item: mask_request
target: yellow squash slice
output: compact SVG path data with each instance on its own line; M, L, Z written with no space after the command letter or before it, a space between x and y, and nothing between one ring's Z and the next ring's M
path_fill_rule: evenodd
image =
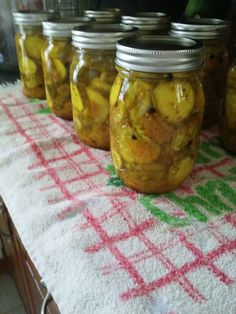
M142 114L146 112L151 103L151 92L152 86L148 83L144 81L138 80L137 80L131 83L130 84L127 91L124 96L125 102L126 107L129 109L133 108L135 105L139 111L138 115Z
M52 111L53 108L53 102L51 98L50 94L47 87L45 87L46 97L47 102L48 106Z
M195 98L194 91L190 83L186 81L175 80L170 82L162 82L158 84L154 90L154 98L156 107L169 123L175 124L179 122L188 117L192 110L193 110Z
M111 85L112 85L112 84L114 81L116 76L115 73L109 72L102 72L100 76L101 80Z
M170 141L171 138L173 133L173 127L166 122L160 115L156 113L154 108L150 107L150 109L144 114L142 114L139 118L140 108L135 108L131 110L130 114L130 118L134 128L140 137L145 140L149 142L154 142L160 144Z
M63 80L66 78L67 72L66 68L62 62L60 61L62 60L57 59L53 59L53 64L58 75L58 80L62 81Z
M122 84L122 78L118 75L115 80L112 86L110 93L110 105L113 106L114 106L117 101L120 91Z
M160 153L160 149L159 145L152 145L140 139L139 139L133 134L131 129L127 128L122 130L122 132L120 140L120 151L123 158L126 162L131 163L144 164L148 164L154 162L158 158Z
M27 76L29 76L34 75L37 71L37 66L35 62L29 58L27 57L21 57L19 61L19 67L21 72Z
M190 142L188 141L194 140L198 132L198 126L195 124L198 124L198 120L197 122L194 122L194 120L191 120L187 122L189 123L184 123L184 124L178 127L174 134L174 136L172 140L171 147L174 151L179 151L186 147L186 145Z
M102 95L94 89L90 87L87 87L86 90L87 95L89 100L89 104L88 109L90 118L92 118L95 123L101 123L108 117L109 109L109 104L107 99Z
M113 162L116 169L118 169L118 170L122 168L122 160L120 155L117 151L113 149L111 153Z
M25 48L27 52L28 55L33 58L40 59L41 57L41 50L44 44L44 40L41 36L37 35L30 35L32 36L27 36L25 40Z
M82 111L84 107L82 99L78 90L76 86L72 83L70 86L71 90L71 96L73 108L74 108L79 111Z
M26 76L26 78L24 80L25 86L30 89L33 89L43 84L43 80L41 76L39 75L32 75L30 76Z
M226 116L227 120L227 124L231 129L236 130L236 94L234 91L228 90L226 94L225 104Z
M111 85L103 81L98 77L96 77L92 79L91 83L91 87L92 87L99 90L109 93L111 88Z
M191 172L193 167L194 163L193 159L188 156L184 158L173 163L169 170L169 181L171 185L176 186L182 183L187 177Z

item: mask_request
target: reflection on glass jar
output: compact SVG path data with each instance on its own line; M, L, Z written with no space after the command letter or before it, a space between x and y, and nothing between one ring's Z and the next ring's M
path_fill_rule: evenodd
M102 10L84 10L84 16L87 17L91 18L97 22L98 23L103 23L101 24L108 23L119 23L120 21L120 11L115 9L106 9Z
M221 117L220 126L220 137L222 144L225 148L227 150L232 153L236 154L236 61L234 61L228 72L226 91L226 93L223 112Z
M229 37L230 24L226 21L215 19L207 19L204 18L200 19L189 19L182 22L172 23L171 35L184 36L198 40L202 40L204 45L204 63L200 75L205 95L205 108L203 124L204 129L218 123L220 113L222 109L225 91L227 73L229 60L226 46L228 35Z
M13 13L14 17L15 23L17 27L15 38L16 44L16 48L21 79L22 81L24 94L28 97L43 99L45 98L44 82L43 77L43 72L41 60L41 49L44 44L45 40L42 33L42 28L41 24L43 20L46 20L53 15L48 13L37 11L21 11Z
M130 15L122 15L122 19L121 20L123 24L138 27L141 35L167 35L170 30L170 17L168 16L164 13L160 12L137 12L137 13Z
M220 113L222 110L225 92L226 78L228 67L229 61L228 52L226 46L226 42L223 40L219 40L215 41L213 40L204 42L204 65L202 70L200 74L201 81L203 85L205 96L205 109L203 125L204 128L210 127L218 122Z
M47 22L43 22L43 32L47 39L47 40L42 51L42 61L46 94L48 105L52 111L58 116L65 119L72 119L72 109L69 78L69 70L73 53L71 43L71 29L76 25L83 25L90 22L91 20L87 18L80 17L76 18L69 18L60 20L56 20Z
M117 73L115 67L115 48L116 42L119 38L130 36L136 33L137 29L127 26L122 26L118 24L100 24L98 25L76 27L72 32L73 45L76 50L71 67L71 92L73 108L73 118L76 131L81 141L90 146L103 149L109 149L110 144L109 125L109 96L111 87Z
M118 175L126 186L143 193L157 193L171 190L179 186L191 172L196 158L204 107L204 94L198 76L198 70L201 65L201 47L192 40L164 37L148 38L142 37L136 40L123 40L118 42L116 63L119 72L112 87L110 95L110 114L111 154ZM170 57L173 62L169 63Z

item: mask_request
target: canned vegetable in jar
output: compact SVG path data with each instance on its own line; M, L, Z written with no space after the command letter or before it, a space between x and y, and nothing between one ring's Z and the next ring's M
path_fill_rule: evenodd
M69 76L69 70L72 59L72 54L73 54L71 42L71 31L74 26L79 25L83 25L91 22L91 19L84 17L76 17L66 19L47 21L49 22L43 22L43 32L47 39L42 51L42 61L46 94L47 102L51 110L58 116L65 119L72 119L72 109Z
M20 11L13 13L14 19L16 26L16 33L15 37L17 54L20 73L21 79L23 86L23 90L24 94L28 97L44 99L45 97L45 91L44 86L43 73L41 61L41 49L43 45L45 40L42 33L42 21L53 17L53 13L49 13L42 11Z
M126 186L143 193L155 193L168 191L177 188L191 172L196 158L199 138L204 108L204 95L198 75L198 71L202 63L202 51L201 44L189 39L180 39L167 36L149 36L121 40L117 44L116 62L118 71L118 75L112 87L110 95L110 117L111 155L118 175Z
M236 60L234 60L234 61L230 68L228 72L226 91L226 95L224 104L224 108L220 123L220 138L222 143L226 150L227 150L232 153L236 154Z
M123 24L138 27L141 35L168 35L168 33L170 29L171 24L170 23L170 17L165 14L166 13L158 12L138 12L132 15L122 15L122 16L121 20Z
M201 19L190 19L179 22L175 22L171 23L172 31L171 29L171 34L175 36L186 37L203 41L204 59L204 64L200 75L205 95L205 110L203 124L204 128L210 127L219 122L219 116L222 109L225 91L227 71L228 69L228 53L226 45L230 29L230 24L229 22L217 19L199 18Z
M103 149L109 149L110 144L109 127L109 97L111 86L116 76L117 72L115 68L115 49L116 41L124 37L132 36L137 33L138 29L128 26L117 24L93 24L93 25L77 27L72 30L72 43L76 51L72 62L70 79L71 85L71 91L73 110L73 119L76 131L81 141L90 146Z

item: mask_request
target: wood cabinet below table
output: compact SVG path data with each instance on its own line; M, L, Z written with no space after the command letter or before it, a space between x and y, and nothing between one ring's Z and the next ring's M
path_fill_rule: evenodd
M41 278L38 272L27 253L22 243L15 227L12 221L5 205L3 205L3 210L0 214L0 230L3 247L4 258L6 262L5 264L8 270L14 278L19 292L25 307L28 314L37 314L41 313L42 305L47 293L47 291L41 283ZM59 310L56 304L52 299L46 306L45 314L60 314Z

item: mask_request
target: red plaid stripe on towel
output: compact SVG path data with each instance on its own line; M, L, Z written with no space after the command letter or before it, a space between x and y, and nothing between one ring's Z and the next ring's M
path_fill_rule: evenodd
M160 195L142 195L130 190L124 186L116 175L108 152L88 148L79 142L71 124L60 119L51 114L43 101L30 101L23 96L18 85L0 88L0 191L26 248L57 303L62 314L109 314L113 313L126 314L170 314L219 313L236 314L236 158L226 153L220 146L214 130L202 133L202 139L197 163L192 174L178 190Z

